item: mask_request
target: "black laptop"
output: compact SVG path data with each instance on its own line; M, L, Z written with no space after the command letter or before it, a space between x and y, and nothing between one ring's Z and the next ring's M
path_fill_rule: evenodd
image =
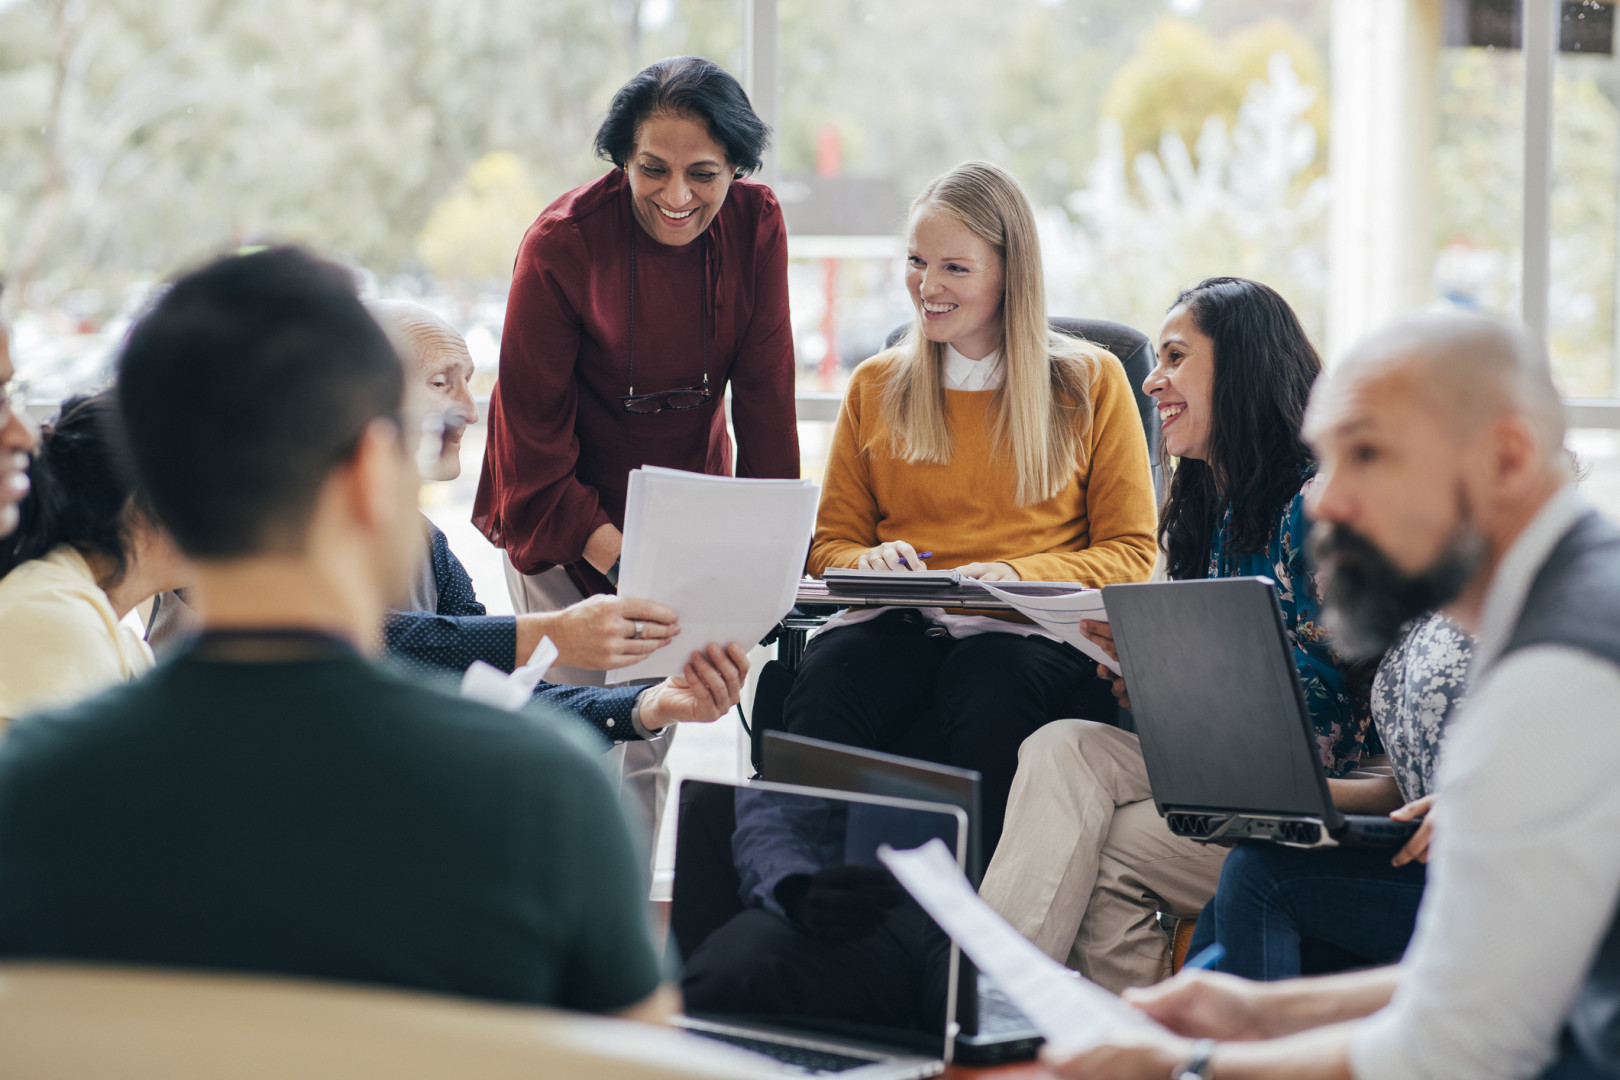
M980 773L967 770L775 731L767 731L763 743L763 776L766 781L912 799L957 806L968 814L967 878L977 886L984 872L978 830L980 815ZM956 1016L955 1061L968 1065L992 1065L1033 1059L1044 1039L1029 1020L963 956Z
M1337 846L1400 847L1418 824L1396 822L1384 816L1342 814L1333 806L1273 582L1263 577L1158 582L1104 587L1103 598L1118 650L1156 806L1174 834L1200 841L1265 841L1301 848Z
M908 1080L939 1075L951 1053L960 957L952 941L893 878L876 856L881 845L910 850L938 837L963 861L966 849L967 815L955 806L766 783L737 784L687 779L681 786L669 939L682 968L681 987L685 1011L675 1022L691 1032L763 1054L779 1064L772 1074L833 1075L859 1080Z

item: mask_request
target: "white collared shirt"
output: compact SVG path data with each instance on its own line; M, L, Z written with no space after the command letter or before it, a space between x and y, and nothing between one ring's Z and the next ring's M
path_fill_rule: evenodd
M1351 1069L1360 1080L1512 1080L1535 1075L1550 1061L1560 1030L1620 901L1620 667L1581 650L1549 644L1522 648L1497 663L1517 624L1532 583L1558 542L1589 508L1571 486L1548 502L1502 558L1482 606L1469 700L1456 720L1438 773L1439 811L1418 927L1403 961L1400 987L1389 1005L1366 1021L1350 1046Z
M1003 368L999 349L976 361L967 357L947 343L944 347L944 366L942 376L942 382L946 390L969 391L992 391L1000 388L1003 380Z

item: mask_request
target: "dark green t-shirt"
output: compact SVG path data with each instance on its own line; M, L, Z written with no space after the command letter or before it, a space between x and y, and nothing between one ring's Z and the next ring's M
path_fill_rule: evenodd
M603 1011L629 1006L653 992L662 974L649 929L645 870L614 795L579 722L535 707L522 714L503 713L398 679L330 639L315 639L316 655L289 663L224 662L193 651L87 704L18 721L0 742L0 955L274 973L396 986L473 997Z

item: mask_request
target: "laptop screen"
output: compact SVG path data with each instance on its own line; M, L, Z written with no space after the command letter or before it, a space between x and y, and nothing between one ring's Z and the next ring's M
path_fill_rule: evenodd
M940 837L961 859L965 842L965 814L956 808L887 798L765 784L744 785L686 780L681 789L671 914L671 943L682 961L681 987L688 1016L747 1028L861 1042L903 1053L941 1057L955 985L955 950L949 939L895 881L876 856L880 844L908 850Z
M1163 808L1311 815L1331 814L1316 745L1272 583L1265 578L1232 578L1109 586L1103 593L1117 644L1155 801Z
M775 731L764 732L763 779L773 782L955 805L967 812L969 828L967 875L976 885L983 874L978 839L980 775L977 771L960 769Z

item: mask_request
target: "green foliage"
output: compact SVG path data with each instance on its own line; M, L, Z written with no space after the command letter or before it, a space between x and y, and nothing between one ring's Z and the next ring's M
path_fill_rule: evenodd
M474 282L503 281L510 275L517 240L547 203L534 186L522 161L511 152L493 152L478 160L433 208L417 241L417 251L428 268L442 280Z
M1322 59L1308 40L1286 22L1269 19L1242 27L1224 38L1184 20L1164 17L1153 27L1129 62L1118 71L1102 103L1103 114L1121 125L1127 157L1157 152L1164 133L1173 132L1190 146L1194 143L1208 118L1214 116L1231 125L1251 83L1266 80L1269 59L1278 52L1287 55L1300 79L1318 93L1305 118L1316 129L1318 145L1327 146L1327 84ZM1314 174L1324 171L1320 162Z
M20 287L6 297L9 306L25 292L45 306L68 290L159 274L250 239L303 240L385 273L416 268L415 242L433 207L491 149L515 153L540 191L557 193L601 173L590 142L611 95L633 69L659 56L690 50L740 68L739 0L682 0L662 27L632 25L629 6L594 0L300 0L255 3L209 0L18 0L0 9L0 274ZM521 234L510 236L507 264Z
M1439 128L1433 160L1437 290L1446 298L1516 317L1520 306L1518 263L1522 249L1523 65L1518 54L1479 49L1450 50L1443 58L1439 92ZM1613 395L1617 167L1620 160L1620 115L1605 88L1613 79L1611 59L1561 57L1555 87L1552 219L1551 354L1562 392L1574 397L1605 397Z

